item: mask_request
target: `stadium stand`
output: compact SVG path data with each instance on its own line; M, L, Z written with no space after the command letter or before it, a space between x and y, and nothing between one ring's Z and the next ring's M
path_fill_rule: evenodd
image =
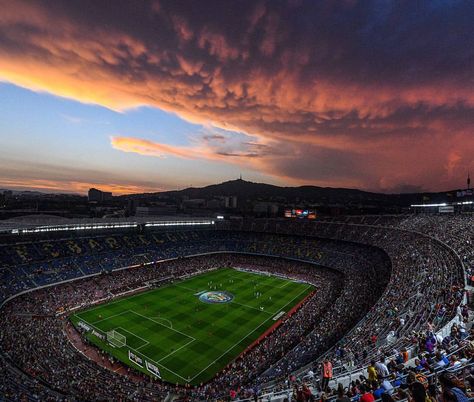
M202 400L260 398L264 400L314 400L316 393L321 400L336 398L339 383L339 400L346 396L367 401L375 399L417 397L418 382L427 385L425 393L431 395L439 391L455 397L464 392L470 377L472 347L465 322L469 320L464 289L466 273L470 279L473 257L473 226L471 217L402 216L398 217L354 217L315 222L276 220L250 220L224 221L212 228L199 230L195 228L103 231L99 234L72 231L65 233L30 233L20 237L2 236L0 248L1 299L3 303L0 325L0 346L2 362L0 395L6 400L98 400L115 399L140 400ZM235 361L211 381L199 387L182 388L152 380L128 369L125 376L114 372L121 365L102 353L98 362L71 342L74 332L65 317L68 309L135 289L155 278L170 279L219 267L225 264L275 272L329 288L327 297L314 296L275 333ZM333 363L332 376L327 385L321 383L320 372L324 358ZM437 375L444 366L456 369L456 373ZM378 378L365 379L377 368L381 370ZM465 380L462 384L455 381L454 374ZM318 269L309 269L310 264L317 264Z

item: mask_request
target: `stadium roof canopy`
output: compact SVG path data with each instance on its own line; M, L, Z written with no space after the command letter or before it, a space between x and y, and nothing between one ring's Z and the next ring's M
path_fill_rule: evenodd
M131 228L140 226L151 227L192 226L205 226L214 224L214 218L206 217L180 217L174 216L144 217L116 218L98 218L72 219L46 215L30 215L0 221L0 233L22 234L33 233L86 230L99 230L108 229Z

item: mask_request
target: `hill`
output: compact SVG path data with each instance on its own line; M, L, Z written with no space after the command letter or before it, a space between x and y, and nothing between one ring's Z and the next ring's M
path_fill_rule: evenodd
M192 187L181 190L130 195L126 197L143 199L174 198L209 199L221 196L238 196L240 200L283 201L290 203L299 203L303 202L312 203L345 205L349 204L372 205L388 205L407 206L414 203L428 202L444 202L450 193L454 197L456 191L437 193L422 193L388 194L371 192L354 189L311 186L284 187L262 183L256 183L238 179L199 188Z

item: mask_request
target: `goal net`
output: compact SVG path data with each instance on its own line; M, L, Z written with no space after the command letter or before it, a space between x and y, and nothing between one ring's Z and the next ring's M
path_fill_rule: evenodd
M126 337L118 332L114 330L110 330L112 331L107 332L107 341L113 346L118 347L122 347L126 345Z

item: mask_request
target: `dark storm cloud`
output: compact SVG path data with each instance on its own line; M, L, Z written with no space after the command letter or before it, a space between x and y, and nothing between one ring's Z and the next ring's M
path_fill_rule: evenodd
M463 175L471 162L474 121L474 2L462 1L287 1L154 1L124 1L102 2L82 1L1 1L0 30L0 78L17 84L119 109L148 104L175 112L188 120L246 133L257 138L265 150L247 152L248 145L242 144L243 150L199 149L199 157L221 160L223 156L236 157L265 172L292 180L303 180L321 184L342 183L384 190L408 183L437 187L449 186L456 176ZM146 147L180 157L194 155L192 149L181 150L161 144L152 145L148 140ZM133 142L125 139L119 143L122 151ZM129 151L140 152L141 146L134 145Z

